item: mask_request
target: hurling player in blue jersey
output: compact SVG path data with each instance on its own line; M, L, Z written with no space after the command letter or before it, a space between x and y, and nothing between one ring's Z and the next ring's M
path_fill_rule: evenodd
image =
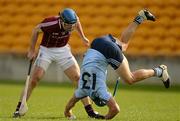
M121 77L122 80L129 84L132 84L147 78L153 77L153 76L161 78L161 79L167 89L170 85L170 79L167 70L167 66L163 65L161 65L152 69L140 69L133 72L130 71L129 65L127 60L123 53L127 49L129 42L130 37L132 36L136 29L144 20L148 20L155 21L155 17L147 10L141 10L136 17L133 22L129 24L129 25L122 34L120 38L121 39L118 39L109 34L109 35L102 36L93 40L92 44L91 42L91 47L87 52L83 60L83 62L81 68L81 73L78 88L75 92L72 98L71 98L66 106L64 113L66 117L74 117L74 116L71 109L81 98L88 96L94 101L96 105L101 106L107 105L107 106L109 110L107 114L103 116L104 115L100 115L102 119L107 119L105 120L111 119L118 114L120 110L119 106L111 94L108 92L106 83L107 67L109 65L111 65L114 70L116 70L117 74Z

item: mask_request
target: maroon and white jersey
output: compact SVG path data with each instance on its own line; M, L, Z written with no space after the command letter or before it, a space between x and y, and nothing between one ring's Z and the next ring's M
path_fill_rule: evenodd
M70 37L70 32L64 30L62 26L59 25L59 17L54 16L54 17L45 18L40 24L39 23L41 29L43 32L43 37L40 45L50 48L53 47L62 47L66 45L67 44Z

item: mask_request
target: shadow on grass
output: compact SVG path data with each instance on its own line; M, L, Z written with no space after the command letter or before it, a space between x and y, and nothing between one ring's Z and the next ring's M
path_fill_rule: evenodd
M3 117L4 116L0 117L0 120L4 121L19 120L28 120L29 121L30 120L35 121L44 120L42 121L47 120L53 121L52 120L66 121L67 120L68 121L68 119L64 117L56 116L26 116L22 117L14 118L11 116L5 116ZM78 121L87 121L88 119L88 121L93 119L89 118L79 118L75 120Z
M167 89L168 88L165 88L163 84L161 85L154 85L150 84L152 85L148 84L147 85L141 84L137 84L135 85L120 85L119 87L120 91L122 89L127 90L131 90L131 91L135 90L150 91L154 91L165 92L169 93L167 92L180 92L180 85L171 85L171 87Z
M65 117L53 116L50 117L46 116L26 116L22 117L14 118L11 116L4 116L3 118L3 115L0 119L4 120L2 119L7 120L7 119L12 120L12 119L16 120L14 119L19 120L17 119L22 120L30 120L28 119L35 120L55 120L56 119L61 120L65 120L66 118Z
M54 119L62 120L63 119L64 121L65 117L57 117L59 116L55 117L51 116L52 117L44 116L35 116L37 117L29 116L31 117L26 116L28 117L23 117L23 119L33 119L31 120L35 119L33 120L37 119L48 120L56 120Z

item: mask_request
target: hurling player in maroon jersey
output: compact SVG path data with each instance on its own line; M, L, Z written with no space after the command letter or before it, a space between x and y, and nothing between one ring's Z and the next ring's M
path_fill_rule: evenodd
M89 41L85 36L82 29L81 24L78 17L74 11L75 10L69 9L71 8L67 8L58 14L60 15L46 18L39 24L33 29L32 34L30 47L27 55L30 60L35 58L36 56L35 50L35 46L37 42L39 33L43 31L43 35L41 43L39 48L39 52L36 59L34 64L34 68L31 74L29 85L27 93L27 100L26 98L27 102L33 90L36 86L39 81L44 75L49 66L52 62L56 62L57 66L63 70L66 76L77 84L78 81L80 76L80 70L77 62L71 52L69 45L67 44L69 40L72 31L75 29L86 46L89 46ZM95 113L91 106L91 103L88 97L86 97L82 99L83 103L86 111L89 116L93 118L95 117L98 118L99 114ZM23 94L21 94L20 100L17 106L16 110L14 114L14 117L18 117L24 115L28 110L27 103L24 107L23 111L19 110L21 103Z

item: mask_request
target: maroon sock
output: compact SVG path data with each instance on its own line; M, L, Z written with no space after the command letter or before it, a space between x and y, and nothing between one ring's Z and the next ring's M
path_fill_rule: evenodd
M91 105L87 105L86 107L85 105L85 109L87 113L90 117L94 117L95 115L94 111Z

